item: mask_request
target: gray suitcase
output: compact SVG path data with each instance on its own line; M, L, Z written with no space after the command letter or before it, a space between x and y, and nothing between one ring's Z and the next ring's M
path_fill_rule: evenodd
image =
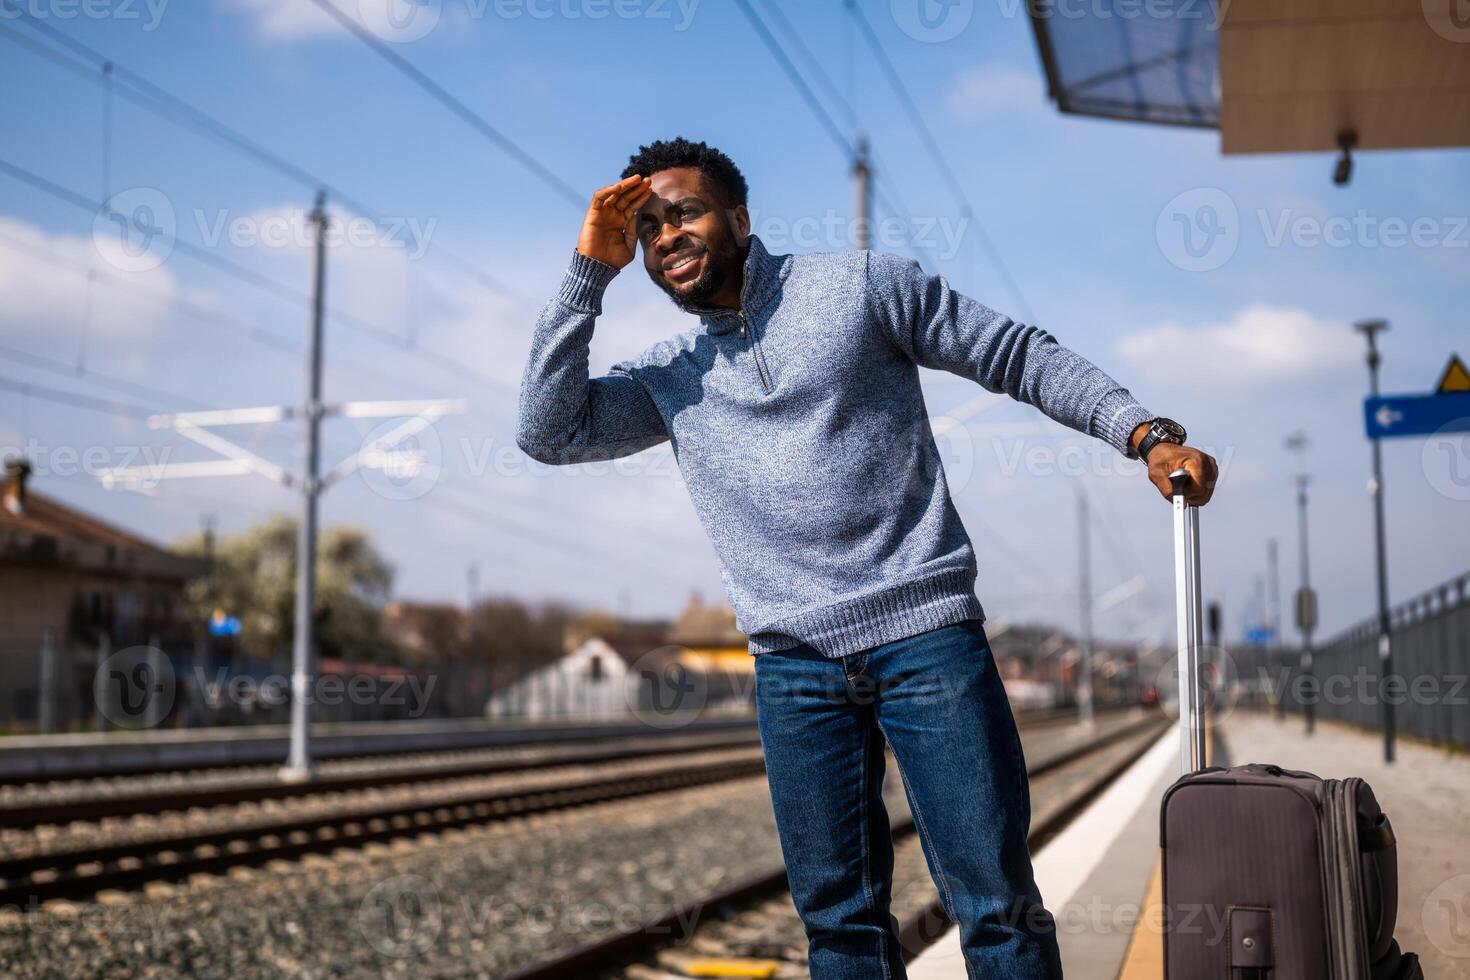
M1312 774L1258 763L1227 768L1207 766L1199 656L1202 645L1197 508L1185 506L1176 472L1174 506L1177 608L1179 619L1180 729L1181 777L1164 795L1161 818L1166 980L1423 980L1416 955L1401 953L1393 937L1398 902L1396 848L1392 827L1367 783L1360 779L1324 780Z

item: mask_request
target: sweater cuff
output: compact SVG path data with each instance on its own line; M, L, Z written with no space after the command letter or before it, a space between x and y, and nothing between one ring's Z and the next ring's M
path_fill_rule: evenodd
M574 251L572 261L565 274L558 293L559 300L572 309L597 315L601 313L601 298L606 287L619 272L617 268Z
M1133 431L1140 425L1150 421L1154 417L1138 403L1126 389L1116 388L1105 395L1095 406L1089 426L1090 433L1108 443L1126 456L1130 455L1129 439Z

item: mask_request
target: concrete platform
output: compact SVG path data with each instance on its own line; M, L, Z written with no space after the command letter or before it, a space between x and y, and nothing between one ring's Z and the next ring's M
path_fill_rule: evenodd
M1378 734L1333 724L1319 724L1315 735L1306 738L1299 718L1280 722L1265 714L1239 711L1222 725L1213 763L1270 762L1331 777L1360 776L1368 780L1394 824L1399 841L1400 902L1396 934L1403 948L1420 954L1427 977L1437 980L1470 980L1470 757L1401 740L1395 765L1384 764ZM1175 777L1178 763L1178 737L1170 731L1060 835L1033 857L1039 888L1058 922L1065 976L1070 980L1157 980L1162 977L1161 886L1158 876L1158 807L1164 791ZM909 966L912 980L963 980L966 975L954 929Z
M1125 956L1158 855L1157 813L1162 794L1178 773L1178 738L1171 729L1061 833L1033 856L1034 871L1043 899L1057 920L1065 976L1085 980L1114 980ZM966 975L956 930L952 929L908 966L911 980L964 980Z

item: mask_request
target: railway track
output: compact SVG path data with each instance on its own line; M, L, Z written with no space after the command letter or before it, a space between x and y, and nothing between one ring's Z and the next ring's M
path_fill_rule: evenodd
M297 816L268 820L238 827L16 857L0 862L0 907L31 909L54 899L85 899L100 892L135 889L156 881L183 881L196 874L222 874L235 867L254 866L378 842L721 782L762 774L764 766L758 746L719 753L717 759L693 765L677 758L639 772L577 777L546 784L456 795L450 798L397 806L350 810L308 819Z
M291 784L280 781L274 767L238 776L228 769L214 771L218 778L185 777L189 769L169 774L181 778L160 788L131 775L103 784L74 779L32 785L30 793L0 797L0 828L22 828L128 818L172 812L494 776L555 766L577 766L679 755L760 744L754 724L744 729L687 735L679 738L663 735L586 743L433 752L396 756L374 755L333 760L322 765L315 780ZM1029 730L1073 721L1072 711L1021 712L1017 724Z
M751 777L765 771L757 739L720 739L714 736L682 750L661 744L630 754L622 746L559 752L554 763L460 763L390 774L352 774L307 784L238 786L207 792L179 790L125 798L7 808L0 812L0 824L12 827L124 817L144 817L185 807L193 809L408 784L443 784L445 796L390 806L345 806L338 812L317 816L254 814L244 825L172 834L141 840L6 856L0 863L0 907L29 910L49 901L87 899L100 893L138 889L152 882L178 882L199 875L219 875L237 867L251 867L390 840ZM505 788L454 792L455 781L546 766L591 766L634 760L644 764L637 772L573 773L567 778ZM1033 777L1078 756L1078 750L1041 763ZM1023 718L1027 729L1046 728L1061 717ZM753 895L769 884L752 883ZM690 763L696 753L711 757Z
M111 797L82 797L25 804L0 805L0 827L24 827L130 817L190 809L290 799L335 793L494 776L555 766L575 766L682 755L719 749L758 746L759 738L753 728L744 734L705 736L675 741L662 736L631 745L607 744L558 747L526 752L455 753L469 758L437 759L431 756L408 766L403 759L386 760L381 768L356 763L345 771L325 771L309 782L285 783L270 773L224 785L182 786L143 792L123 792Z
M371 749L352 750L334 741L352 742L353 735L318 733L314 738L314 753L322 769L344 765L362 766L408 764L415 759L475 752L587 751L631 741L683 741L692 735L709 737L751 735L755 732L754 718L694 720L686 728L657 734L618 725L554 727L509 732L465 726L458 730L424 731L404 721L405 733L395 741L381 737L360 736ZM25 767L14 760L43 755L49 750L40 744L49 738L66 739L70 736L13 736L0 739L0 744L14 771L0 771L0 810L8 793L11 800L28 792L71 786L90 793L98 785L160 777L232 778L243 773L273 780L285 752L284 737L268 737L247 729L238 737L254 747L243 759L164 760L185 730L165 730L169 743L152 746L147 760L136 758L150 744L137 739L130 757L107 761L106 765L69 762L49 771L43 761ZM1066 724L1075 718L1075 709L1032 709L1016 712L1019 725ZM279 752L261 743L280 742ZM220 729L204 730L217 739ZM74 751L61 744L54 751ZM1101 708L1099 716L1113 709Z
M788 891L785 870L773 868L695 901L679 905L665 915L507 974L504 980L554 980L681 975L647 968L647 961L676 940L680 946L716 951L717 956L769 959L781 952L769 941L769 929L736 929L744 938L708 937L741 912L775 904L774 914L796 919L788 901L773 903ZM1142 755L1170 723L1151 716L1113 730L1097 740L1067 749L1027 765L1034 799L1048 798L1036 808L1028 841L1033 851L1039 849ZM950 924L936 895L900 916L900 938L907 958L912 958L942 935ZM914 837L916 828L910 815L893 822L891 829L896 846ZM1062 782L1064 773L1072 777L1068 785L1051 787L1052 779Z

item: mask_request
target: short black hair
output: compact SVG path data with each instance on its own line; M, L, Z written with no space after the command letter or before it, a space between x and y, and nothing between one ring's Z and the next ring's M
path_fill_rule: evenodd
M685 167L698 169L724 196L726 206L731 208L747 204L748 189L747 182L737 166L726 154L702 141L694 142L681 137L666 141L660 140L641 147L631 158L621 177L625 178L634 175L650 176L659 171Z

